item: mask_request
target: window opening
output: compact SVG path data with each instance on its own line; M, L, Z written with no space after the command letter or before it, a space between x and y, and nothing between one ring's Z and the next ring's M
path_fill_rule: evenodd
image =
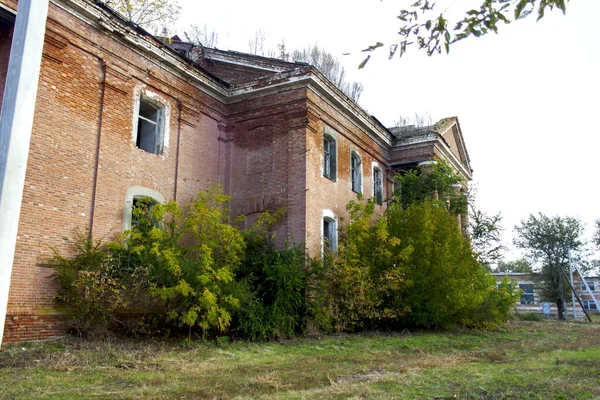
M519 287L522 291L520 301L521 304L534 304L534 293L533 284L519 284Z
M162 136L163 128L163 108L142 98L139 103L138 120L136 143L136 146L142 150L154 154L162 154L163 140Z
M377 167L375 167L373 171L373 191L376 202L379 205L381 205L383 201L383 187L382 170Z
M336 143L334 139L328 135L324 135L324 164L323 175L327 178L331 180L336 180Z
M351 169L352 191L358 193L362 193L361 187L362 181L362 175L361 160L357 153L351 153Z
M329 218L323 218L323 246L324 250L335 251L335 247L336 245L335 241L336 237L336 225L335 220Z
M595 291L595 287L594 283L596 283L592 280L586 280L587 283L591 291ZM587 292L587 290L584 282L582 280L581 283L581 291L583 292Z
M133 198L132 202L131 219L131 226L140 229L148 229L158 225L158 222L153 219L150 214L152 208L159 202L154 199L148 196L139 196Z

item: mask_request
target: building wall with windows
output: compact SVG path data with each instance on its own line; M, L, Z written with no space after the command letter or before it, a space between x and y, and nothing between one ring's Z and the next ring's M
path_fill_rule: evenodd
M439 158L434 146L446 146L440 132L424 146L398 144L399 138L341 92L314 67L233 52L194 48L184 43L173 47L124 21L105 7L90 0L50 0L40 79L11 284L4 341L40 340L64 334L59 312L52 303L57 284L52 278L53 270L45 264L54 249L67 256L73 249L70 242L77 230L89 229L95 239L113 239L131 224L130 209L137 198L148 195L156 201L176 200L184 205L193 199L198 191L219 184L235 198L231 208L234 216L244 215L248 226L264 211L287 210L276 226L280 246L288 239L305 244L313 255L319 254L325 245L337 247L337 232L349 201L375 196L374 171L381 175L381 203L375 207L378 214L386 209L385 199L391 194L394 168L402 160ZM4 87L12 29L0 19L0 88ZM325 172L325 136L334 142L335 151L330 155L334 171ZM352 153L360 158L360 185L352 190ZM16 10L15 0L0 0L1 4ZM460 131L453 152L461 157ZM176 52L185 48L185 55Z
M381 166L384 185L384 196L391 191L391 184L388 180L389 174L387 170L387 148L373 139L367 132L367 128L375 129L379 127L356 126L360 124L351 116L355 115L342 108L342 105L335 105L323 98L317 93L310 91L308 97L310 124L306 137L307 143L307 174L306 207L307 211L306 232L306 242L308 249L317 254L321 250L323 239L323 210L330 210L338 222L340 218L347 219L346 205L351 201L356 201L359 197L359 193L352 190L351 155L355 152L360 158L361 182L360 195L365 199L373 197L373 183L372 164L376 162ZM330 178L324 175L325 169L324 137L334 139L336 148L335 161L335 174ZM383 213L385 204L376 206L376 213ZM385 135L389 134L382 129L378 133Z

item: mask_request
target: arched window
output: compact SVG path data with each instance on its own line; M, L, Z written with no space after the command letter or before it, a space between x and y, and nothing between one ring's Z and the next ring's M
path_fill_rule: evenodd
M330 135L325 132L323 136L324 140L324 145L323 143L324 152L323 156L324 162L323 171L323 175L330 180L335 181L337 177L337 148L335 139Z
M355 152L351 152L351 183L352 191L358 193L362 193L362 162L360 156Z
M134 186L129 188L126 194L124 209L124 216L123 229L126 230L131 229L136 222L136 218L133 214L134 207L138 206L140 207L144 207L148 210L155 204L164 202L164 197L157 191L147 188L139 186Z

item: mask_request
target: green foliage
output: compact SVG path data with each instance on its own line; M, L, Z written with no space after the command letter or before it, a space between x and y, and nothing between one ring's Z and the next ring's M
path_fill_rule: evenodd
M337 252L326 251L322 260L314 260L312 264L313 277L310 298L310 307L311 315L322 329L329 331L353 331L363 327L366 322L384 319L394 319L410 311L404 304L395 300L407 285L404 276L404 265L410 253L410 249L400 250L400 241L389 234L387 221L384 217L376 218L373 224L374 200L370 198L368 202L350 202L347 207L351 220L340 232L340 238Z
M127 247L133 251L151 258L151 279L154 284L151 291L152 295L165 301L167 315L171 319L190 328L198 326L204 334L211 330L222 332L227 330L231 321L231 311L238 306L239 301L227 293L226 287L233 282L235 272L243 260L245 244L241 231L231 225L229 207L231 198L223 193L221 188L217 186L201 192L191 204L184 218L176 203L156 204L149 213L143 213L138 217L142 223L125 233ZM165 223L162 229L156 226L150 227L152 221L163 221L167 212L171 214L171 221Z
M399 202L405 208L415 203L422 203L426 201L436 201L443 205L446 210L452 215L463 215L467 213L467 209L468 203L466 194L458 189L464 180L458 173L456 173L448 163L443 161L438 161L422 169L409 170L402 174L396 175L395 179L398 189L395 194L395 201Z
M498 262L495 272L516 273L533 273L532 267L529 263L525 258L520 258L515 260L510 261L506 261L502 260Z
M178 0L105 0L104 2L128 20L147 29L152 28L158 28L158 26L168 26L174 24L179 16L181 8L179 4Z
M563 283L564 277L568 271L569 259L569 250L573 257L577 257L577 251L581 249L583 244L580 238L583 231L583 226L577 218L567 217L548 217L540 212L537 216L530 214L528 219L521 222L515 229L518 235L514 242L519 247L525 250L529 258L541 264L541 268L537 285L539 295L542 300L555 303L558 309L559 319L563 319L562 311L565 297L568 292L568 285Z
M501 234L502 230L500 225L502 218L500 214L492 215L488 215L478 208L471 202L469 210L469 227L471 238L471 245L478 260L484 267L489 270L491 264L501 258L502 254L506 249L502 244Z
M101 328L110 320L116 309L124 304L123 291L119 281L115 279L116 265L110 253L98 242L93 241L87 232L76 232L76 238L71 242L75 249L75 254L73 258L65 258L60 256L57 250L53 248L54 256L48 263L55 269L55 276L61 286L54 299L64 307L68 321L75 332L80 336L86 336L96 329Z
M388 211L389 227L390 233L401 241L403 247L412 249L410 260L405 270L405 277L410 284L402 295L402 300L412 311L403 318L404 323L428 327L447 327L460 323L471 326L497 323L508 318L508 311L498 305L514 304L517 295L508 290L496 290L494 280L475 259L468 241L459 230L455 217L451 216L438 202L426 201L422 203L415 203L405 208L398 205L392 206ZM487 313L482 311L488 306L493 308Z
M541 322L545 320L543 316L535 312L529 312L525 313L517 314L517 318L523 321L526 321Z
M444 7L428 0L418 0L399 12L398 19L402 22L399 31L400 41L389 46L389 59L393 58L397 53L400 57L408 50L408 46L415 44L429 56L444 51L449 54L451 44L469 37L479 37L491 33L498 33L499 24L508 24L514 21L524 18L537 11L538 20L544 17L547 10L558 9L565 13L567 0L480 0L480 7L462 11L462 19L454 20L447 16L447 12L454 7L449 7L443 12L439 14L439 7ZM385 45L380 42L376 43L363 51L372 51ZM363 68L369 59L370 55L360 64L359 68Z
M258 219L244 234L246 245L245 261L238 273L236 290L240 298L241 307L235 314L234 331L242 336L255 340L292 337L304 328L306 308L305 293L307 276L305 270L306 257L304 247L289 244L285 249L277 249L274 244L275 235L272 228L282 215L283 209L272 214L266 211Z

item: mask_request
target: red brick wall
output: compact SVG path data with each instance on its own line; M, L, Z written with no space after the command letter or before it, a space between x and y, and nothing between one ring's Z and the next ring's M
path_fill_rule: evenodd
M353 150L360 155L362 162L362 192L365 200L371 198L373 194L372 163L377 162L383 174L383 181L387 183L384 189L384 198L390 194L391 187L387 182L389 176L387 169L386 150L363 132L351 121L314 92L310 91L308 95L310 112L315 120L311 125L312 129L307 135L307 193L306 206L307 210L306 237L307 246L312 255L319 254L322 241L321 234L322 214L323 210L329 210L333 212L339 225L339 217L347 218L346 206L351 199L356 201L358 197L351 187L350 155ZM323 134L325 125L334 130L337 144L337 178L335 182L323 176ZM385 204L376 207L377 214L383 212Z
M225 106L183 79L176 76L156 61L133 51L50 3L49 12L38 94L9 299L5 336L5 342L50 338L62 332L63 326L52 301L56 286L51 270L43 265L54 247L66 256L73 250L68 240L76 229L86 230L91 220L94 181L96 181L95 206L93 210L93 237L112 239L122 231L125 196L128 188L137 185L158 191L168 200L173 199L175 192L175 172L177 167L177 200L188 202L199 189L208 187L217 181L219 137L218 122L224 119ZM137 148L132 138L136 110L134 105L142 90L156 94L170 113L168 127L168 146L161 156L147 153ZM103 62L106 63L106 85L103 85ZM182 122L178 122L180 103ZM178 137L180 152L177 161Z
M287 211L276 226L278 233L278 244L283 245L286 239L292 239L298 243L304 242L305 216L304 192L306 179L305 175L306 125L306 89L294 89L237 103L231 106L231 123L233 127L231 147L232 161L230 171L231 192L234 196L233 212L247 216L247 226L251 224L262 211L282 209Z

